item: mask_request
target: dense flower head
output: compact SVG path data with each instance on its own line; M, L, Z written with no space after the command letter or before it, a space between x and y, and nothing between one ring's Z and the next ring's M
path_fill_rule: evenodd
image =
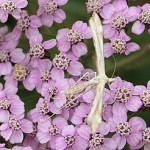
M108 79L99 78L100 72L95 71L84 66L83 59L84 61L88 52L89 41L93 36L94 42L94 47L99 47L103 45L95 42L95 35L98 39L101 35L101 28L95 29L96 31L91 30L91 23L89 28L86 18L79 21L75 21L70 29L67 25L68 22L64 22L67 17L65 12L69 10L67 6L62 10L63 6L73 2L66 0L36 0L38 9L33 13L30 7L24 8L31 2L26 0L0 0L0 22L3 23L7 22L7 25L0 25L0 139L2 139L2 143L0 143L0 150L95 150L118 150L125 149L126 144L134 150L144 147L144 150L150 150L150 128L146 122L137 114L145 110L150 108L150 80L146 86L140 85L136 85L119 77L115 77L103 90L102 96L98 98L102 101L101 115L102 121L97 131L93 133L89 125L88 116L93 106L93 102L98 94L98 84ZM147 3L142 6L129 6L126 0L87 0L85 4L88 13L93 16L96 12L102 20L102 26L104 34L104 57L108 58L114 54L123 54L128 55L133 52L140 50L140 46L132 38L132 32L139 35L145 31L150 31L150 4ZM92 61L96 62L98 60L93 56ZM88 56L88 63L92 64L91 60ZM76 7L72 11L78 11ZM133 23L132 30L130 28ZM76 19L76 15L75 17L71 19Z

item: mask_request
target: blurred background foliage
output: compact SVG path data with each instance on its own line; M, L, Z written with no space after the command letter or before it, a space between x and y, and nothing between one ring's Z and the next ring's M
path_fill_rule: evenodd
M132 23L128 25L127 33L132 37L132 41L133 41L137 43L141 46L141 50L137 52L131 54L127 56L123 55L114 55L115 59L114 61L113 57L106 59L106 72L109 77L111 77L113 73L115 67L115 60L116 64L115 76L119 76L123 79L131 82L135 85L137 85L141 84L146 86L147 83L150 79L150 35L146 32L141 35L133 35L131 32L131 27L133 23ZM90 14L87 14L85 2L86 3L87 0L68 0L68 4L62 7L64 11L65 11L67 15L67 19L61 24L54 23L52 27L48 28L44 26L40 28L40 32L43 34L44 40L55 38L57 33L58 29L65 28L71 28L72 24L76 21L78 20L82 20L87 23L90 17ZM36 93L36 91L29 92L24 89L22 85L20 85L19 91L18 93L25 103L26 107L26 112L35 107L37 101L40 96L40 95ZM88 47L89 51L87 55L81 58L81 62L83 63L85 67L91 68L95 70L95 55L92 40L87 40L89 41L85 41ZM37 0L28 0L29 4L27 7L27 10L30 15L36 14L36 13L38 6ZM23 48L24 51L28 52L29 48L29 46L28 41L24 35L23 35L20 41L20 43L18 47ZM150 0L128 0L129 7L130 6L134 6L141 5L141 6L146 3L150 3ZM148 125L150 125L149 112L150 111L143 111L138 114L138 116L142 116L142 118L144 118ZM10 31L15 27L16 21L11 17L9 17L9 19L7 23L6 23L9 27ZM57 52L58 54L57 48L53 48L47 56L48 58L52 59ZM0 24L1 27L4 24ZM106 39L105 42L107 42Z

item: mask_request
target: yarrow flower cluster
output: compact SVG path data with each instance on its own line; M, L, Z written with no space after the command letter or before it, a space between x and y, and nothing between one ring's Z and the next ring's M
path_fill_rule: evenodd
M42 31L43 27L48 28L46 31L51 32L53 24L61 24L66 18L66 14L62 7L71 2L67 0L40 0L33 2L38 4L38 11L31 15L25 8L30 2L26 0L0 0L0 23L6 23L9 18L13 17L16 24L11 32L6 25L0 28L0 121L0 138L2 141L0 144L0 150L70 150L123 150L126 144L132 149L139 149L143 147L146 150L150 150L150 128L142 118L135 114L150 107L150 80L147 84L147 87L140 85L135 85L118 77L104 89L102 109L102 122L96 133L92 132L88 124L88 118L96 93L96 89L93 85L81 91L78 86L80 92L74 93L74 85L83 84L95 78L95 72L91 69L85 68L81 62L81 57L88 53L88 47L86 44L93 36L92 30L86 22L80 20L73 23L71 27L59 28L55 36L45 36ZM150 4L145 4L142 6L128 6L126 0L88 0L85 5L88 13L97 13L103 20L104 38L108 40L104 45L104 56L107 58L115 54L123 54L128 55L132 52L140 50L140 45L132 41L131 37L127 33L127 28L129 23L133 23L131 31L135 34L139 35L145 31L149 30L150 22ZM31 93L29 97L30 101L34 101L32 97L37 97L34 106L30 106L30 110L25 106L30 105L23 97L27 94L24 92ZM27 41L27 48L22 48L21 43L25 37ZM72 87L72 93L67 94L66 90ZM32 92L37 93L35 96Z

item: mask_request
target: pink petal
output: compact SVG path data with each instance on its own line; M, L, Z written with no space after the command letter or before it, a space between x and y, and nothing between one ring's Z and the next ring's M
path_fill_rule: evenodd
M137 44L133 42L131 42L127 44L127 50L125 52L126 56L127 55L132 52L140 50L140 46Z
M7 122L9 119L10 114L8 110L5 110L1 109L0 112L0 122Z
M20 62L24 59L25 59L25 55L22 50L21 48L16 48L16 49L12 51L10 55L11 57L11 61L15 63L19 63Z
M65 136L74 136L75 132L75 127L72 125L67 125L69 126L65 126L62 131L62 134L65 138Z
M59 51L61 52L65 52L69 51L69 50L71 46L70 41L69 43L66 39L62 39L58 41L57 46Z
M103 26L104 32L104 37L108 39L111 39L116 33L116 29L111 27L110 25L105 25Z
M60 137L56 139L56 150L65 150L67 146L67 144L64 139L63 137Z
M111 4L107 4L109 5L105 5L102 9L100 13L101 17L105 18L103 19L107 19L111 18L115 11L115 9L113 5Z
M100 126L99 132L103 135L107 135L110 131L110 125L108 123L102 122Z
M69 74L76 76L80 75L82 70L83 70L83 66L80 62L76 61L71 61L69 66L67 70Z
M43 14L42 15L42 19L43 25L48 26L46 27L51 27L53 23L53 16L45 13Z
M127 1L125 0L115 0L113 3L113 5L115 8L117 12L123 11L124 10L128 8Z
M0 75L6 75L10 74L12 70L12 66L10 62L5 62L7 63L0 63Z
M142 141L142 133L140 132L133 132L135 133L131 133L127 138L127 141L129 145L134 146L138 145L139 142ZM135 127L134 126L134 128L135 128Z
M51 78L56 81L57 81L64 78L64 71L56 68L54 67L51 71Z
M8 14L1 9L0 10L0 22L5 23L6 22L8 18Z
M86 140L89 140L90 138L91 131L90 130L89 126L85 125L82 125L81 127L77 129L78 134L83 138Z
M67 38L66 37L68 33L68 30L70 29L64 28L66 29L62 29L58 30L58 35L57 33L56 39L59 41L61 39Z
M138 111L142 106L142 100L141 102L140 97L136 96L132 96L134 97L131 97L129 101L125 103L127 109L134 112Z
M95 95L95 94L94 90L90 90L88 91L84 94L82 95L83 99L85 102L90 104L94 99Z
M57 117L52 121L54 125L56 125L59 129L63 129L64 127L68 125L67 120L60 116Z
M115 150L117 148L117 144L115 140L108 138L107 137L104 141L104 147L105 145L108 149L112 149Z
M44 133L39 131L38 133L37 131L37 135L36 135L39 141L39 142L43 144L48 142L49 141L51 137L49 133Z
M44 49L49 49L53 48L56 44L56 40L55 39L51 39L53 40L49 40L44 42L43 41Z
M42 24L41 19L37 16L35 15L31 15L33 16L30 16L30 25L35 28L38 28L42 26Z
M116 52L111 48L111 44L109 43L105 43L104 46L104 55L107 59L109 57L114 53Z
M135 86L134 90L133 95L141 95L143 92L144 91L146 90L146 87L141 85L136 85L138 86Z
M29 133L33 132L33 126L32 122L26 119L23 119L21 122L21 130L25 133Z
M35 84L28 81L30 80L27 79L23 81L23 83L24 87L28 90L31 91L35 88Z
M133 24L132 28L132 32L135 34L139 35L144 32L145 28L145 25L139 21L137 21Z
M132 117L129 121L130 124L132 128L132 131L135 131L133 132L141 130L145 128L146 128L146 124L144 120L142 118L138 117Z
M15 4L17 5L17 8L23 8L27 6L28 5L28 1L26 0L20 0L22 1L15 0Z
M9 138L10 139L11 134L12 136L12 129L8 128L8 129L1 131L1 135L7 142Z
M44 132L42 133L47 133L49 130L49 128L51 124L50 119L46 120L44 120L38 123L38 127L37 127L39 131Z
M60 9L58 9L54 12L53 17L54 21L58 23L61 23L66 19L66 15L64 11Z
M10 138L10 143L14 144L17 143L21 143L23 140L23 132L20 130L15 130L17 131L14 130Z
M73 45L72 48L73 54L78 57L80 57L86 54L88 50L87 49L86 45L82 42L80 42L78 43Z
M18 20L19 20L21 16L20 15L20 10L17 9L15 10L11 13L14 18Z
M140 9L140 8L133 6L131 8L130 6L126 15L125 15L128 21L130 22L135 21L138 17L141 10Z
M60 5L64 5L69 1L67 0L55 0L56 4Z

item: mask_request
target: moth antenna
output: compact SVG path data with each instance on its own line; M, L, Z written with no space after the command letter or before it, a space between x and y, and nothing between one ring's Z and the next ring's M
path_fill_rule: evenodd
M113 78L116 71L117 65L116 59L114 55L112 55L114 62L114 68L111 78Z

